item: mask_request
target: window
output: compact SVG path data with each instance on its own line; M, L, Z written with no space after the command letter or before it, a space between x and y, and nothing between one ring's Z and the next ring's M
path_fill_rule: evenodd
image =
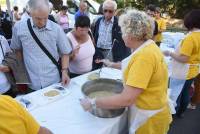
M78 7L76 3L74 2L76 1L70 0L67 1L68 11L69 13L74 14L78 11Z
M87 1L86 2L88 5L88 11L93 14L97 14L97 12L95 8Z

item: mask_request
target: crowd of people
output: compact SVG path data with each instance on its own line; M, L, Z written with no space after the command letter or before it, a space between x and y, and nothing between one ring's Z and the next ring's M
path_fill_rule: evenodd
M176 77L172 76L168 76L168 68L163 56L170 56L174 63L180 67L183 68L179 75L183 85L176 100L176 116L182 118L187 108L195 109L200 102L200 74L200 9L190 11L184 18L184 25L188 29L188 33L178 46L174 52L168 51L162 51L159 47L163 39L162 34L166 29L166 22L161 16L161 9L153 5L150 5L142 11L134 9L127 9L127 11L117 12L121 15L116 15L117 3L113 0L105 0L100 7L98 17L91 21L87 9L87 2L83 1L80 2L79 9L76 13L74 18L75 22L74 28L69 28L68 6L62 6L59 12L53 15L51 14L53 7L49 0L29 0L21 15L16 5L13 9L12 16L0 9L0 15L1 19L0 28L0 92L0 117L6 124L0 123L0 133L15 133L16 130L21 134L25 133L38 134L51 134L51 131L39 125L30 114L11 98L22 93L28 93L45 88L55 83L69 84L71 78L73 78L104 66L121 69L123 73L123 82L124 88L122 93L109 97L90 99L81 99L80 102L83 108L88 111L96 107L106 109L115 109L123 107L129 107L130 118L129 121L130 127L128 132L139 134L167 134L172 120L172 114L169 106L168 97L168 89ZM191 96L190 90L194 82L194 91ZM5 31L11 29L11 33ZM148 117L142 117L145 113ZM6 39L11 39L10 43ZM131 114L136 111L137 114Z

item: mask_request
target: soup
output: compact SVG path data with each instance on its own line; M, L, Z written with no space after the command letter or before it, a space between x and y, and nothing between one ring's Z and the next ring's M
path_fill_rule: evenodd
M93 73L89 75L88 78L90 80L100 79L99 78L99 74L97 73Z
M50 91L44 93L44 96L51 97L52 97L56 96L60 94L58 91L54 90L50 90Z
M87 96L90 98L96 98L107 97L115 95L117 93L115 93L111 91L96 91L91 93Z

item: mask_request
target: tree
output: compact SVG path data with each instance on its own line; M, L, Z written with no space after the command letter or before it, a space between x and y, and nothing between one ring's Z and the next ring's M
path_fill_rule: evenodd
M116 0L116 1L118 4L118 8L133 7L138 8L136 9L144 10L145 7L150 4L153 4L161 8L162 12L168 13L170 16L179 18L183 18L186 13L192 9L196 8L200 8L200 0ZM50 0L53 4L55 8L55 9L59 10L63 3L63 1L61 0ZM102 3L103 3L104 0L96 0L97 2Z
M53 4L55 9L58 10L60 9L63 4L63 1L61 0L51 0L49 1L53 3L51 4Z
M183 18L186 13L193 9L200 9L200 1L198 0L176 0L175 7L175 12L174 16L179 18Z
M199 10L200 6L200 0L117 0L118 4L119 2L123 2L125 3L120 5L124 5L123 8L126 7L131 4L131 6L141 10L143 10L147 5L152 4L153 4L161 8L162 12L170 13L168 14L172 16L172 17L183 18L186 13L193 9L198 8Z

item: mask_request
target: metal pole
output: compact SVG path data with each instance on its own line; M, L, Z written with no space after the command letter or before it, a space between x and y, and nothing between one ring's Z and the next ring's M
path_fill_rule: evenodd
M10 0L6 0L7 9L10 16L12 16L11 13L11 7Z

